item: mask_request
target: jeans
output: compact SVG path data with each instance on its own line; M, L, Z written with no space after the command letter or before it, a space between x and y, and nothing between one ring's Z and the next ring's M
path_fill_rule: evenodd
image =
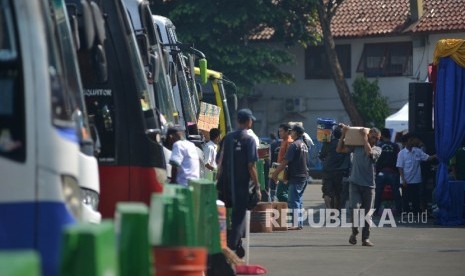
M292 217L292 225L301 227L303 226L302 215L302 196L304 192L307 185L307 178L301 179L292 179L288 181L288 208L292 210L291 219ZM298 219L293 215L298 214Z
M395 203L396 211L400 214L402 210L402 200L400 192L400 178L398 173L394 172L380 172L376 177L376 187L375 202L374 207L378 212L380 207L382 195L386 184L390 184L392 189Z
M278 202L288 202L288 183L286 183L279 181L277 184L276 195Z
M359 233L357 225L354 225L354 218L356 214L355 212L358 208L364 210L366 216L373 207L373 203L374 199L375 189L371 187L358 185L350 181L349 188L350 200L350 204L352 212L352 224L353 222L352 230L352 234L356 235ZM370 229L371 217L370 215L369 222L365 221L359 221L361 226L363 222L362 239L363 241L369 239L370 233Z

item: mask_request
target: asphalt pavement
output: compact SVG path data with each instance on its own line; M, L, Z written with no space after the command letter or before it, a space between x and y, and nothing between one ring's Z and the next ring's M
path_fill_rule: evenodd
M360 235L357 245L351 245L348 241L352 230L348 227L324 227L310 226L308 221L302 230L266 233L251 233L250 240L249 263L263 265L268 271L268 275L342 275L346 276L355 275L375 275L379 276L406 275L465 275L465 227L445 227L434 224L434 220L431 216L419 217L394 217L392 221L388 215L381 227L372 228L370 240L374 243L374 247L361 246ZM303 202L304 208L314 210L314 214L319 214L319 209L324 208L324 204L321 196L321 183L316 181L308 186L304 194ZM312 222L319 222L319 217L315 215ZM379 217L374 220L375 225L379 225Z

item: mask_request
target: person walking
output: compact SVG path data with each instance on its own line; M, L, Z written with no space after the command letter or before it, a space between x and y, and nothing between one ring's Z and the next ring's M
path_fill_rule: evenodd
M326 208L335 209L340 209L342 204L341 199L343 184L343 177L348 174L350 163L350 154L346 153L340 153L336 152L336 149L342 134L341 127L337 126L332 132L332 138L330 142L324 143L318 157L323 161L322 170L323 168L322 191Z
M395 203L396 212L400 214L402 211L402 201L400 191L400 179L398 170L396 166L398 154L400 150L399 146L395 143L391 142L391 134L389 129L383 128L381 131L381 139L378 145L382 150L381 154L376 164L376 173L375 206L374 204L375 214L378 214L380 210L382 195L387 184L391 185Z
M205 167L209 170L212 171L216 171L217 169L217 164L216 160L217 150L218 144L220 140L220 130L217 128L212 128L209 132L209 140L204 146L203 150Z
M219 199L225 201L226 207L232 207L231 222L231 228L228 234L227 244L230 249L236 252L239 257L243 257L245 253L242 244L242 239L245 235L246 220L245 219L249 197L249 192L254 190L259 201L261 198L260 186L258 179L256 164L258 157L257 146L254 138L248 134L248 129L251 129L254 121L256 120L250 109L242 109L237 112L237 116L238 130L228 133L225 137L220 156L221 160L221 165L218 169L218 182L217 187L219 194Z
M352 163L351 172L349 180L349 199L352 212L352 233L349 239L349 243L353 245L357 244L357 236L359 232L356 218L356 214L363 210L366 215L372 211L375 191L375 164L381 154L381 148L375 146L380 138L380 131L376 128L371 128L367 133L364 128L360 129L360 134L363 140L363 146L349 146L345 145L344 140L349 127L341 123L342 131L342 135L335 150L339 153L348 153L352 152ZM362 246L375 246L369 239L370 234L371 214L368 221L359 222L363 223L362 236Z
M270 145L270 154L269 167L271 168L272 164L277 162L278 156L279 148L281 144L281 140L277 138L274 134L271 133L270 136L271 140ZM267 186L269 190L269 202L274 202L276 199L276 195L277 183L269 177L268 181L268 185Z
M288 123L284 123L279 125L278 134L281 139L281 141L277 158L277 163L282 163L285 155L289 146L293 141L293 140L290 134L291 127ZM278 181L273 180L276 184L276 197L279 202L288 202L288 187L286 182L282 181L276 182Z
M284 170L288 166L288 208L292 210L292 227L288 228L290 230L299 230L303 228L302 213L302 196L307 185L308 177L308 170L307 166L308 156L308 146L303 136L305 131L303 127L299 125L294 125L291 130L291 137L293 141L289 146L281 163L272 174L272 179L276 182L280 172Z
M200 178L200 158L195 144L185 139L185 135L183 129L172 127L174 128L169 128L166 135L168 140L168 148L172 150L169 162L171 166L171 183L176 183L187 187L189 180Z

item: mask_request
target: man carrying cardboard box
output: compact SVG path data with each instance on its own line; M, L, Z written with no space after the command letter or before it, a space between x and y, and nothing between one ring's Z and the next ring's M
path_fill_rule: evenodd
M366 216L373 208L375 192L375 164L381 153L381 148L375 146L380 138L380 131L376 128L372 128L367 132L365 128L360 128L359 133L360 137L363 142L362 146L346 146L344 141L347 133L350 128L346 125L340 124L342 128L342 135L335 150L339 153L353 153L351 172L349 180L350 207L353 211L352 216L352 233L349 239L349 243L353 245L357 244L357 236L359 232L358 227L355 223L356 214L363 208ZM375 246L369 239L370 231L370 221L359 221L363 224L362 237L362 246Z

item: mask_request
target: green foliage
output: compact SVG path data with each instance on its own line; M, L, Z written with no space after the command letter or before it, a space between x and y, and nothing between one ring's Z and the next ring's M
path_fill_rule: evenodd
M353 91L352 95L357 109L361 115L364 120L367 127L372 127L383 128L385 123L385 119L389 114L389 108L387 98L381 95L377 79L371 82L364 77L358 77L353 83Z
M220 71L237 85L239 97L253 93L253 87L260 83L290 83L294 81L294 77L290 74L281 70L283 64L295 64L295 57L287 50L285 46L314 44L319 38L314 31L317 18L314 4L312 0L290 0L286 1L266 0L198 0L194 1L188 0L150 0L152 12L170 18L176 27L179 40L193 45L205 54L210 68ZM249 41L251 35L263 30L266 27L274 29L272 41L277 43L271 45L269 39L264 42L255 41Z

